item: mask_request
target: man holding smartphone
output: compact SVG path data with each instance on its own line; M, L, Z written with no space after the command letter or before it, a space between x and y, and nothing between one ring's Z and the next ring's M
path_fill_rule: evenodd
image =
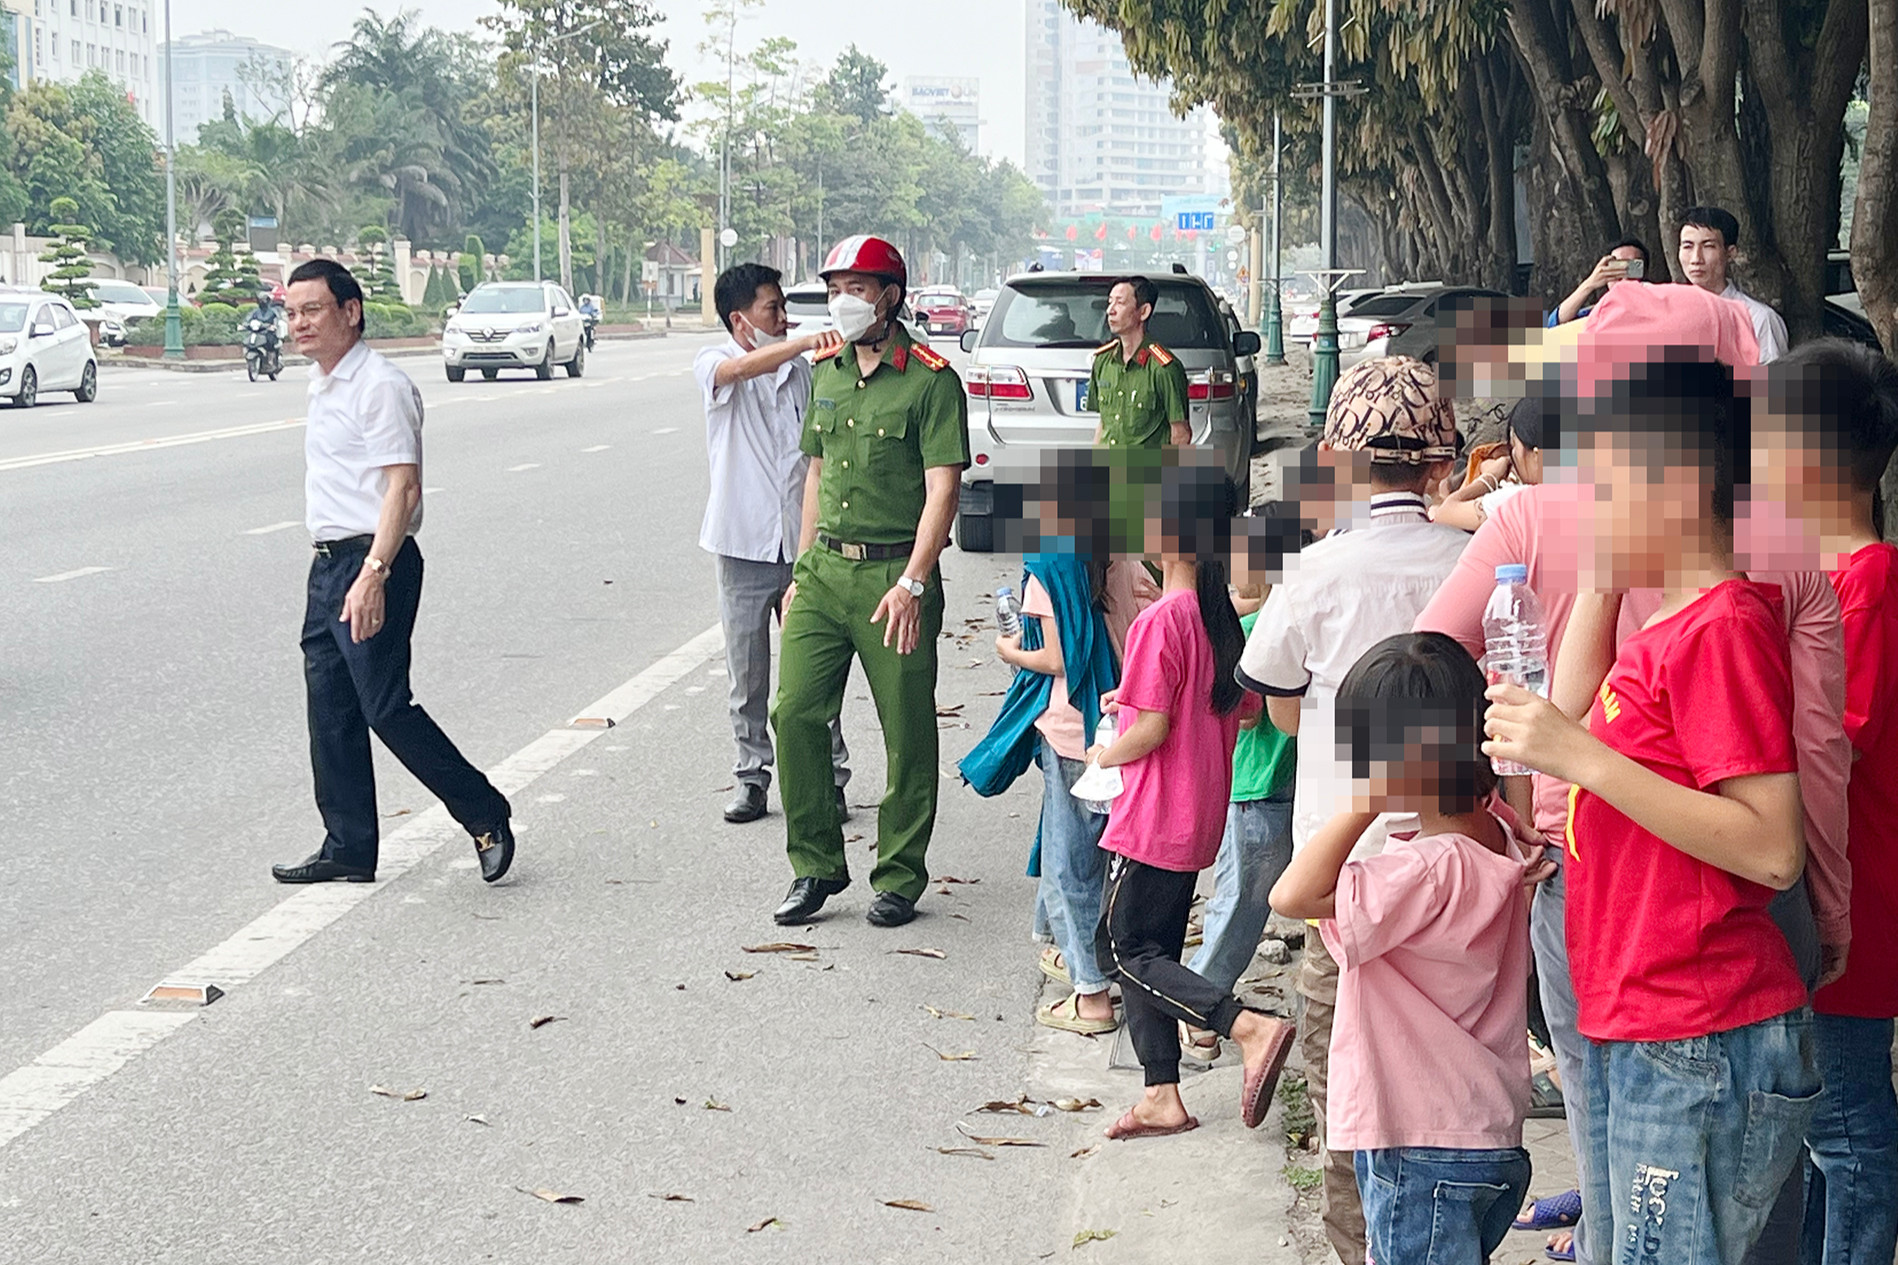
M1553 328L1588 315L1592 308L1591 300L1607 288L1624 281L1644 280L1649 258L1647 247L1638 239L1630 237L1623 239L1599 260L1593 271L1545 319L1546 328Z

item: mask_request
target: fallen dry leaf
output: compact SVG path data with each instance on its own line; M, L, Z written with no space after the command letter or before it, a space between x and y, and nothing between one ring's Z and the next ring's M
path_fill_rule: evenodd
M974 879L966 879L948 875L939 876L935 881L945 884L956 884L973 885L981 882L980 878Z
M1024 1095L1012 1100L991 1100L972 1110L975 1112L996 1114L1015 1113L1030 1115L1035 1114L1029 1105L1032 1101Z
M939 706L936 710L937 717L958 718L965 705L959 703L945 706Z
M1077 1249L1090 1241L1106 1241L1116 1236L1117 1231L1113 1230L1093 1229L1085 1229L1078 1232L1075 1236L1070 1250Z
M760 1221L746 1228L746 1233L757 1233L774 1226L782 1228L784 1223L778 1218L774 1216Z
M929 1205L920 1201L905 1199L887 1200L880 1201L886 1206L899 1209L921 1212L934 1212L933 1208Z
M536 1017L530 1021L530 1029L537 1029L557 1021L564 1021L565 1017L549 1014Z
M758 973L754 971L739 971L725 970L723 973L727 979L733 982L741 982L753 978Z
M904 948L890 951L894 953L937 959L946 959L947 955L943 950L931 948Z
M926 1048L931 1050L941 1061L975 1061L978 1057L977 1053L973 1051L953 1053L945 1053L926 1043L922 1043Z
M819 960L819 954L815 951L791 953L787 955L786 960L806 962L813 962Z
M398 1091L382 1085L372 1085L369 1091L373 1094L403 1101L417 1101L427 1098L427 1090L418 1088L405 1091Z
M1070 1097L1053 1100L1052 1105L1060 1111L1072 1113L1101 1108L1102 1104L1097 1098L1079 1099Z
M965 921L972 921L968 915L958 912L951 912L948 916L954 919Z
M672 1202L695 1202L693 1197L678 1193L648 1192L649 1196L661 1201Z
M773 942L754 946L741 946L743 952L755 954L813 952L817 947L813 945L791 942Z
M846 843L853 843L863 840L865 836L860 833L847 836L845 840Z
M956 1126L958 1132L971 1141L982 1146L1007 1147L1044 1147L1045 1143L1031 1139L1015 1137L1003 1137L978 1135L970 1131L959 1121Z
M499 978L480 978L469 981L472 986L501 985L506 983L505 979Z
M732 1108L727 1104L709 1097L702 1106L707 1110L726 1112L731 1112Z
M549 1203L577 1205L585 1201L583 1196L571 1195L544 1188L538 1188L530 1189L516 1186L516 1190L533 1196Z
M965 1156L990 1160L995 1158L990 1152L974 1147L936 1147L935 1149L939 1154L954 1156Z
M489 1120L483 1115L477 1114L471 1114L464 1117L464 1121L486 1126L490 1124Z
M1077 1149L1071 1153L1070 1158L1085 1158L1094 1154L1100 1150L1101 1144L1097 1143L1092 1145Z
M929 1004L925 1004L921 1007L934 1018L943 1019L974 1020L974 1015L962 1012L945 1010Z
M383 815L384 819L391 819L411 814L411 809L403 808L387 814Z

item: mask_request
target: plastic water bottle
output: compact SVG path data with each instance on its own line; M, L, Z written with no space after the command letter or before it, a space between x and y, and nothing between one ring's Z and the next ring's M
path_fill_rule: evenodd
M1483 618L1487 666L1493 680L1508 681L1542 697L1548 696L1547 635L1540 602L1527 583L1527 567L1522 564L1502 564L1495 569L1496 586L1486 606ZM1499 776L1521 776L1533 771L1516 761L1491 758L1493 770Z
M1020 603L1011 587L1004 586L995 591L995 617L998 628L1002 635L1008 637L1019 636L1022 632Z
M1098 766L1091 766L1085 777L1100 780L1102 798L1081 800L1082 807L1088 811L1106 816L1111 810L1113 797L1119 795L1125 787L1120 766L1102 769ZM1103 714L1095 733L1095 744L1102 747L1111 746L1117 736L1117 725L1115 717L1112 713Z

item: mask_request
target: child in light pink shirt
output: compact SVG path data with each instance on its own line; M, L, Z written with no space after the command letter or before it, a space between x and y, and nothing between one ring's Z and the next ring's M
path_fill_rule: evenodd
M1424 1261L1481 1265L1505 1237L1528 1186L1532 1166L1520 1138L1530 1096L1526 1003L1530 958L1527 884L1554 870L1520 839L1515 817L1495 796L1495 777L1479 749L1485 680L1469 655L1446 635L1408 633L1382 640L1357 661L1339 689L1337 719L1339 748L1350 752L1359 811L1334 816L1296 857L1271 893L1272 906L1288 916L1321 919L1320 934L1341 969L1330 1056L1327 1143L1336 1151L1353 1151L1371 1258L1378 1265ZM1383 854L1350 861L1353 846L1381 811L1417 812L1420 834L1389 840Z

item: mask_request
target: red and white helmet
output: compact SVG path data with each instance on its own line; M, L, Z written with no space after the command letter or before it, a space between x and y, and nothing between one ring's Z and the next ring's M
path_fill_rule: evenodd
M907 288L907 272L905 262L896 247L885 239L871 235L855 235L842 240L829 253L819 274L825 280L834 272L857 272L881 277Z

